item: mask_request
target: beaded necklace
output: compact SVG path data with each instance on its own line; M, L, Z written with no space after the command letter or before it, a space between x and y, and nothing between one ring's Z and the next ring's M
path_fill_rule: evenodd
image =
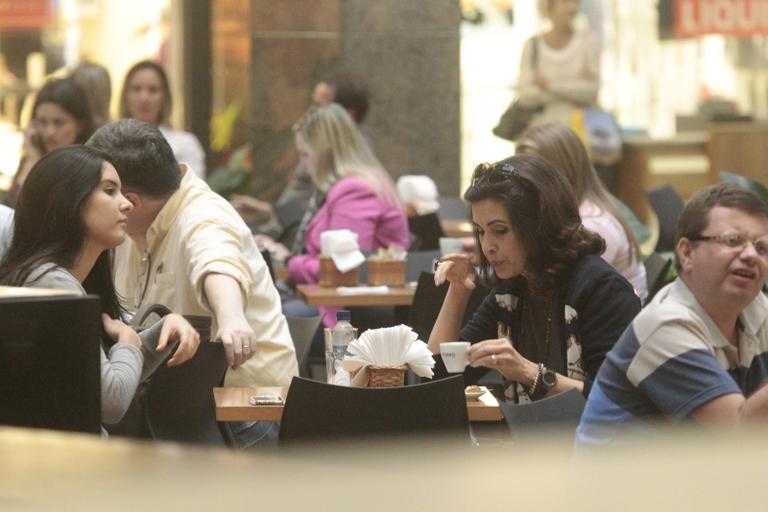
M533 325L527 325L535 323L536 319L528 297L524 297L521 306L521 320L520 335L521 341L531 342L530 346L536 346L538 349L540 340L536 340L536 332ZM543 353L539 351L540 361L533 361L543 363L545 366L549 364L550 354L551 329L556 303L555 299L556 295L553 290L545 302L546 312L545 336L543 342ZM528 309L531 317L526 320L525 313ZM529 340L528 336L532 337Z

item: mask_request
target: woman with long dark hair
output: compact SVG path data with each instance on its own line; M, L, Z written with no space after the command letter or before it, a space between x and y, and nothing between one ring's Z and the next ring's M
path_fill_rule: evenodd
M593 380L606 354L640 309L640 302L629 283L599 256L606 246L602 238L584 227L570 185L547 161L538 156L524 155L477 167L464 197L470 205L480 263L477 274L470 256L457 254L442 257L435 275L435 284L450 283L449 290L429 339L430 349L437 354L441 343L459 339L472 342L469 353L471 366L496 368L511 385L507 387L507 399L517 402L536 399L575 388L588 395ZM493 288L468 324L462 327L461 320L472 289L479 280Z
M84 143L94 131L93 121L85 94L72 79L51 79L46 82L37 94L32 111L32 117L24 135L23 158L15 175L12 186L4 202L11 207L15 206L19 190L24 183L32 167L47 153L64 145Z
M123 311L112 280L110 250L124 242L127 216L133 206L122 194L119 176L105 155L94 149L80 145L71 145L50 151L31 170L20 195L15 215L13 238L8 252L0 264L0 283L4 285L63 289L84 295L88 293L98 295L102 304L105 338L101 359L102 422L115 423L120 420L130 404L144 370L155 367L171 348L169 341L177 339L181 342L169 365L180 364L193 356L199 343L199 335L182 316L170 315L140 335L120 320Z

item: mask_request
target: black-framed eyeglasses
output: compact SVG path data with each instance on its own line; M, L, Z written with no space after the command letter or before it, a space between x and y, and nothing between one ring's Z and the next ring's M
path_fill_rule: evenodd
M689 240L693 242L710 241L723 245L729 248L743 250L749 242L752 244L757 254L762 257L768 259L768 234L755 239L749 237L742 233L724 233L719 235L690 237Z

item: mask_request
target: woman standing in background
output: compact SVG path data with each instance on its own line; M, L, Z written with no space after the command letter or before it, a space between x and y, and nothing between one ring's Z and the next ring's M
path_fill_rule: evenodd
M596 105L600 81L599 50L596 40L589 32L576 30L574 22L579 9L580 0L539 0L539 10L552 23L549 30L530 39L524 45L518 86L520 103L529 108L541 107L541 111L532 118L530 126L551 122L559 122L569 125L572 110Z
M206 174L205 154L200 142L194 134L184 131L174 129L169 125L172 106L172 98L168 78L162 66L150 60L144 60L133 65L129 70L124 79L120 100L120 117L125 118L133 118L156 127L161 131L171 147L177 160L186 164L200 177L204 179Z

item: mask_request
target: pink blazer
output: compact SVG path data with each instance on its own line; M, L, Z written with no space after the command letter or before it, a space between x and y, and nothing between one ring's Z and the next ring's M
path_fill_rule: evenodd
M387 204L362 180L350 177L342 179L331 188L322 207L318 210L312 219L305 234L305 254L292 257L288 262L289 278L295 283L316 283L319 279L320 234L326 230L339 229L348 229L358 234L359 247L363 251L374 251L379 248L395 244L407 249L409 245L409 230L406 216L403 210ZM331 313L336 309L320 308L325 314L324 323L327 327L336 323Z

